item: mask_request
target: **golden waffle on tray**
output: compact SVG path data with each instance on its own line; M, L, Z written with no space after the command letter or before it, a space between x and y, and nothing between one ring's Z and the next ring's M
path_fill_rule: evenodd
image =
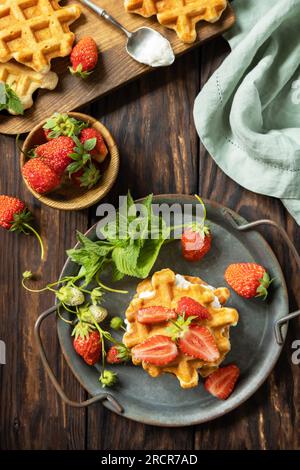
M123 341L127 347L132 348L154 335L167 335L166 330L172 323L168 322L156 324L142 324L137 321L137 311L142 308L153 306L161 306L175 309L178 302L182 297L191 297L207 308L211 316L210 320L201 320L201 325L208 327L215 339L220 355L219 359L215 362L207 362L187 356L180 352L173 362L164 366L156 366L148 363L132 360L135 365L141 365L152 377L156 377L165 372L174 374L178 379L182 388L191 388L198 385L198 371L204 378L218 368L231 348L229 337L229 328L237 324L239 316L237 310L222 306L230 296L228 288L213 288L197 277L175 275L173 271L168 268L153 274L152 279L143 280L137 287L137 293L132 300L126 312L127 326L127 331L124 335Z
M50 69L50 62L53 58L66 56L70 53L74 39L74 34L70 31L69 26L72 23L80 16L81 10L77 4L61 7L57 0L0 0L0 62L5 63L13 58L17 61L29 67L38 72L47 73Z
M160 24L176 31L179 38L186 43L191 43L195 41L197 37L196 26L198 22L202 20L213 23L218 21L227 6L227 0L125 0L125 7L128 12L135 13L145 17L149 17L153 15L157 15L157 19Z
M32 94L39 88L45 88L51 90L55 88L58 82L58 77L56 73L50 72L44 74L34 71L23 65L12 62L9 62L4 64L0 64L0 81L8 84L15 92L18 96L23 106L24 110L30 108L33 103ZM9 109L10 114L15 114L13 110Z

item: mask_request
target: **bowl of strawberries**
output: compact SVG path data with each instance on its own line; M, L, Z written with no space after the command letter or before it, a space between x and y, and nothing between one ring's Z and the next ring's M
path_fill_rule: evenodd
M62 114L58 113L53 114L50 118L34 127L25 140L21 151L20 162L23 179L28 189L39 201L53 208L63 210L78 210L86 208L98 202L109 192L117 177L119 169L119 154L117 146L112 136L107 128L93 117L79 113L71 112Z

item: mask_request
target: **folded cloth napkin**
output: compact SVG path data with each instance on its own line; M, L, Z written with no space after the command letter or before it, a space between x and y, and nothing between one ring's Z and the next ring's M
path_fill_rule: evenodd
M205 85L195 101L194 116L198 133L204 145L223 171L241 185L252 191L280 198L300 226L300 0L235 0L233 4L237 17L237 23L226 35L231 47L232 51L219 68Z

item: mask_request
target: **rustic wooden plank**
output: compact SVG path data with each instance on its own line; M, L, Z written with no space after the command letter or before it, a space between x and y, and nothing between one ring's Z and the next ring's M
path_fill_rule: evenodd
M125 194L130 187L135 198L144 196L152 191L156 194L173 192L194 193L197 187L197 148L198 142L192 119L192 105L199 86L199 50L182 57L167 73L156 72L151 76L151 80L144 78L120 91L96 105L92 106L93 115L100 118L115 136L120 147L121 163L120 176L113 195ZM91 449L105 449L109 448L120 449L191 449L193 444L193 428L173 429L161 429L132 422L113 414L100 406L89 409L87 445Z
M84 448L85 438L85 411L65 409L43 370L34 341L33 334L34 323L39 313L49 307L53 302L53 296L49 294L31 294L24 291L21 286L22 273L26 268L38 273L39 281L34 284L38 287L58 278L65 256L65 248L72 246L75 241L75 228L85 230L87 226L87 213L60 213L39 204L26 189L19 174L18 153L15 149L14 139L2 136L0 140L1 164L0 193L20 196L26 202L34 214L35 219L46 244L46 261L41 265L39 258L39 249L35 237L9 233L1 229L0 234L0 262L2 267L0 276L1 302L0 338L6 342L7 350L7 364L0 367L0 386L1 390L0 405L1 412L0 417L1 426L0 445L1 449L53 449ZM64 363L58 343L54 318L46 324L43 337L50 361L68 393L74 398L80 399L85 395Z
M83 15L70 27L79 38L88 35L92 36L99 46L101 53L99 64L93 75L85 81L71 75L68 71L69 58L54 60L52 68L59 76L59 84L55 90L51 92L45 90L37 92L36 104L22 116L0 116L0 132L11 134L28 132L35 125L57 110L64 111L70 111L86 104L128 82L150 71L149 67L139 64L129 57L125 50L125 36L111 25L100 18L88 8L81 4ZM198 40L192 44L185 44L180 41L174 32L158 24L155 18L146 19L138 15L126 13L122 0L115 1L107 0L101 0L100 4L128 29L133 30L143 26L153 27L162 33L171 41L175 54L179 55L186 52L209 39L225 31L234 23L235 17L230 4L219 21L213 24L202 22L198 26ZM69 4L81 2L76 0L67 0Z
M195 435L195 448L200 449L299 449L300 410L297 404L300 398L300 368L291 364L291 345L294 340L300 337L300 321L291 322L287 341L280 359L273 372L267 381L253 397L232 413L209 424L197 427L197 431ZM295 245L300 249L300 229L282 206L281 202L275 199L253 193L244 189L229 178L219 169L202 145L200 149L200 175L199 190L203 197L210 198L235 210L250 221L262 218L271 218L283 226L288 232ZM272 247L283 269L288 286L291 310L296 309L296 305L300 303L299 289L300 285L299 278L295 262L291 259L287 248L274 230L268 228L260 230ZM228 47L223 39L218 39L203 48L201 73L202 83L206 82L228 52Z

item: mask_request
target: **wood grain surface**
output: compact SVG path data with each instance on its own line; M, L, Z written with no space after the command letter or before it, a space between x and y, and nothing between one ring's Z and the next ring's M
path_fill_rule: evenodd
M236 410L224 417L196 427L177 429L157 428L128 421L110 412L100 405L95 405L86 411L66 408L61 402L43 371L33 340L33 326L37 315L52 303L51 295L25 293L20 287L21 274L26 268L39 272L40 278L36 285L41 285L59 275L64 259L64 250L74 245L76 228L84 232L95 220L96 207L80 212L58 212L35 201L22 182L18 167L18 152L13 138L1 136L0 192L22 196L33 211L47 245L47 259L43 265L39 265L39 249L33 237L19 236L0 230L0 274L1 304L0 338L7 343L7 364L0 367L0 449L260 449L300 449L300 368L291 362L292 342L300 337L299 319L292 322L283 352L271 376L254 396ZM120 150L121 164L119 178L113 190L106 199L113 202L130 188L135 198L144 196L148 193L195 192L231 207L249 220L266 217L274 219L286 229L296 245L300 249L300 230L278 200L255 194L243 189L222 173L200 143L195 130L192 113L194 100L200 89L227 53L228 49L223 39L216 40L183 56L169 70L158 70L84 109L87 114L91 114L102 121L115 136ZM85 395L68 369L59 350L54 321L49 321L44 338L50 360L68 395L75 399L83 399ZM289 288L290 308L295 309L300 303L300 290L299 273L285 246L271 228L262 232L273 248L283 268Z
M82 8L82 15L71 27L78 38L88 35L93 37L97 43L101 54L97 68L88 80L82 80L70 74L68 70L69 58L57 59L52 62L52 68L59 76L59 84L54 91L41 90L37 92L34 106L25 112L24 116L0 116L0 133L15 134L29 132L34 126L57 110L64 111L71 111L84 105L134 79L150 71L152 69L138 63L128 56L125 49L126 39L123 34L110 24L103 20L78 0L66 0L65 4L79 3ZM147 19L135 14L130 14L125 11L123 0L94 0L94 2L106 10L129 30L133 31L143 26L153 27L169 39L176 55L182 54L228 29L236 20L230 4L219 21L213 24L201 22L197 25L198 39L194 44L184 44L178 38L175 32L160 26L154 17Z

